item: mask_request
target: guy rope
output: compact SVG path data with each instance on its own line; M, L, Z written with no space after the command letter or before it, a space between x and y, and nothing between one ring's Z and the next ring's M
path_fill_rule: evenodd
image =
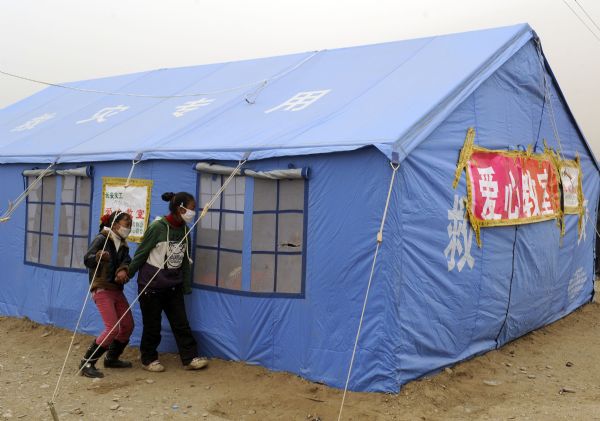
M387 197L381 222L376 238L376 246L372 262L370 274L366 290L362 309L358 327L351 358L348 370L341 404L338 416L338 421L342 420L341 419L344 405L351 374L363 321L373 277L378 254L383 238L383 232L384 224L386 219L395 178L400 165L395 162L390 162L393 171L389 186Z

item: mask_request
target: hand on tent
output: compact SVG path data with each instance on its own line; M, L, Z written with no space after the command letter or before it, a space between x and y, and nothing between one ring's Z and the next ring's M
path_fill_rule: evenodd
M128 273L126 269L122 269L116 273L115 280L116 283L120 284L124 284L128 282L129 280Z

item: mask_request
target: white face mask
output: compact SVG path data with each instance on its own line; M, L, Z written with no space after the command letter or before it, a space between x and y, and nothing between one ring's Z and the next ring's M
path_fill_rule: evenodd
M188 209L182 206L180 207L183 207L186 211L184 214L180 214L185 223L189 223L193 221L195 217L196 212L193 210Z
M117 231L118 235L124 240L128 237L132 229L121 226Z

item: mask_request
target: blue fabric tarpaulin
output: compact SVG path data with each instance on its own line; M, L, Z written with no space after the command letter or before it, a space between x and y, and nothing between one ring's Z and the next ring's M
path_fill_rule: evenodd
M340 388L344 385L356 333L391 174L389 159L397 157L400 161L350 383L351 390L397 392L402 384L503 344L566 315L592 298L594 271L594 229L600 186L597 164L546 63L541 62L535 34L527 24L508 27L406 41L237 62L147 72L67 84L78 89L135 94L139 96L83 92L52 87L0 111L0 197L16 198L24 188L22 172L57 161L57 170L92 165L91 234L99 218L103 177L127 177L133 157L142 157L132 177L152 180L151 219L167 212L160 193L167 191L199 192L198 161L234 167L247 151L252 153L244 168L259 173L302 168L305 190L293 211L303 219L302 283L296 294L257 293L253 288L254 189L261 180L245 176L244 205L238 212L245 229L239 251L242 257L240 286L236 290L200 285L197 277L186 307L201 353L287 371ZM478 247L462 206L466 191L464 175L456 189L451 188L458 157L468 127L476 128L475 145L491 149L543 151L545 141L568 159L581 158L585 214L582 233L578 233L578 215L565 215L565 237L555 221L481 229L482 247ZM0 291L0 314L29 317L39 322L74 328L88 285L87 273L25 262L32 216L24 205L0 229L0 265L4 269ZM93 304L84 313L82 331L95 336L103 327ZM165 321L161 351L176 351L172 335ZM131 344L139 344L142 323L138 307L133 307L136 326ZM61 245L56 234L45 251L55 259ZM125 287L130 301L138 294L134 281ZM172 96L204 92L194 97L149 98L142 95ZM58 232L62 215L57 207L53 228ZM193 247L196 266L200 247ZM544 77L551 91L546 96Z
M220 64L161 70L67 84L75 88L145 95L168 96L207 92L196 97L153 98L85 93L50 87L27 99L5 109L0 115L0 147L3 151L0 162L75 162L98 160L133 159L140 151L145 159L239 159L244 152L252 151L252 159L281 156L350 150L370 145L378 146L389 155L394 148L404 157L438 125L478 86L533 36L528 24L497 29L383 44ZM276 109L304 91L312 93L316 101L300 111L302 102ZM19 129L33 121L34 126L26 130ZM104 110L104 118L92 119Z

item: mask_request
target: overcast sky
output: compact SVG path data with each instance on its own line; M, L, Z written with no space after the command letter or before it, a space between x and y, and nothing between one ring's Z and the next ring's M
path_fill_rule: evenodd
M118 0L0 0L0 70L53 82L64 82L162 68L218 62L390 41L528 22L540 36L544 50L570 106L596 156L600 158L600 43L573 14L562 0L424 0L414 1L392 0ZM0 75L0 109L39 90L43 86ZM600 26L600 2L596 0L577 0L595 20ZM575 0L564 0L573 7L577 7ZM600 32L589 22L599 38ZM576 9L584 19L582 9Z

